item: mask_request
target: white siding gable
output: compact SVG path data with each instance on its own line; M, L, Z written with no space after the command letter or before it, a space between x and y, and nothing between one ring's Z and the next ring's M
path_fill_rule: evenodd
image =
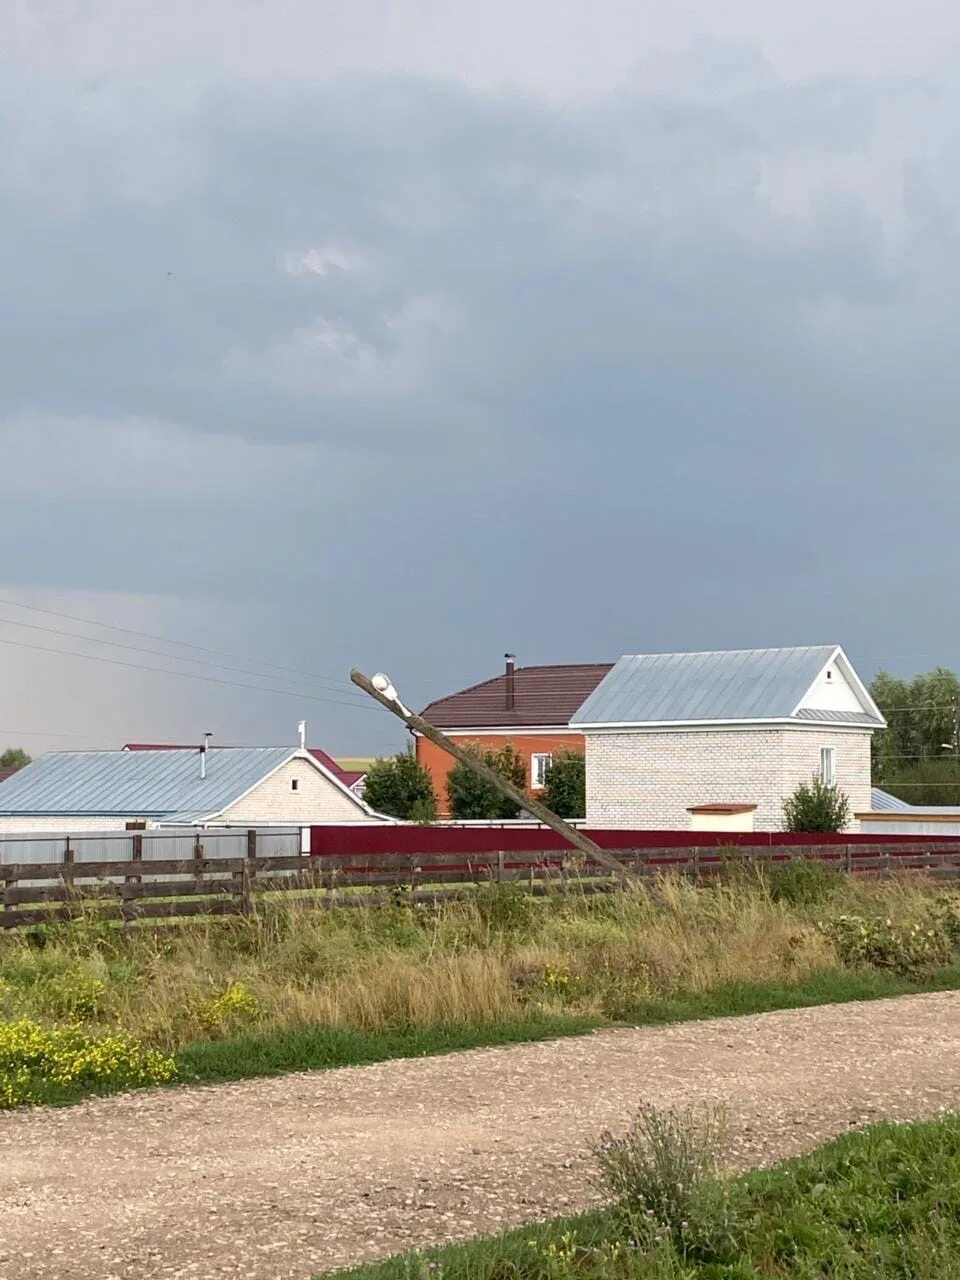
M842 669L842 663L831 661L820 674L814 684L802 700L798 709L862 712L872 709L864 704L857 691Z
M317 764L307 757L297 757L288 761L217 816L216 824L281 825L309 825L313 823L339 823L376 822L380 820L368 811L360 800L337 785Z

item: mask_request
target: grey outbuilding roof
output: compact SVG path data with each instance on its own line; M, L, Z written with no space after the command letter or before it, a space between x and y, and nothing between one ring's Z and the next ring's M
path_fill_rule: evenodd
M879 788L873 787L871 791L871 812L898 812L911 810L912 806L905 801Z
M629 655L622 657L572 718L571 726L665 724L672 722L721 722L789 719L798 715L798 706L827 664L843 655L836 645L772 649ZM819 712L802 718L882 727L884 721L874 714L867 694L863 712ZM856 677L846 659L842 660L856 682Z
M139 818L166 818L183 813L213 815L229 806L297 752L289 746L250 748L208 748L205 779L201 779L199 750L62 752L46 754L17 772L0 790L0 816L103 816Z

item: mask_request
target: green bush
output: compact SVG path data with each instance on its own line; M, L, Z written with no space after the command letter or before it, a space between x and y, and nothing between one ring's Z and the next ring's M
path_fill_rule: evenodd
M647 1104L640 1109L629 1130L619 1138L605 1131L593 1148L603 1188L615 1202L638 1222L646 1221L679 1236L687 1230L705 1188L719 1176L727 1126L723 1109L711 1107L660 1110Z
M133 1038L118 1032L97 1038L76 1027L46 1028L28 1018L0 1025L0 1109L8 1109L28 1103L54 1102L86 1092L105 1092L146 1085L166 1083L176 1076L176 1067L173 1058L145 1048Z
M898 923L890 918L872 918L855 915L842 915L820 924L821 930L835 945L842 961L846 964L889 970L906 976L927 976L943 968L953 959L956 942L954 920L931 913L924 919Z
M542 797L544 804L562 818L584 818L586 813L585 757L583 753L567 751L555 755L546 775L545 785Z
M838 874L819 861L808 858L801 858L782 863L768 863L766 871L767 884L772 901L785 903L795 907L815 906L824 903L836 894L841 884Z
M485 925L494 932L523 932L533 924L538 904L515 883L483 885L479 887L475 899L478 911Z
M364 799L375 810L404 820L425 823L434 822L437 817L437 803L430 772L418 762L412 749L388 758L377 759L369 769L365 784Z
M244 982L233 982L218 996L204 1003L199 1010L199 1020L210 1031L219 1032L240 1030L255 1020L261 1011L260 1003Z
M784 802L785 830L791 832L839 832L846 827L850 814L849 799L835 786L827 785L816 773L809 784L801 783L792 795Z
M458 761L448 774L446 786L451 815L457 819L510 819L518 816L520 808L493 785L468 766ZM497 751L482 750L475 746L467 749L521 791L526 780L526 765L512 743L508 742Z

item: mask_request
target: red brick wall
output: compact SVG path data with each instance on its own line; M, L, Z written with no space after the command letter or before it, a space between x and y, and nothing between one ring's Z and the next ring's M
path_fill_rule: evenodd
M498 750L509 741L523 757L526 765L526 787L530 782L530 758L532 754L548 753L556 755L564 751L585 752L583 735L567 731L532 733L519 730L509 734L486 734L482 732L455 735L455 740L459 745L476 744L482 749ZM431 772L441 818L450 816L446 790L447 775L454 762L451 756L429 741L418 737L416 741L417 759Z

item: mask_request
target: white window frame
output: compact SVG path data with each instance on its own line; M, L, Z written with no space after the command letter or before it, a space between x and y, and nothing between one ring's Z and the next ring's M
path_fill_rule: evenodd
M821 746L820 751L820 776L822 783L826 786L835 786L837 777L837 766L836 762L837 750L835 746Z
M549 752L532 753L530 759L530 766L531 790L542 790L545 785L546 774L553 762L553 753ZM538 781L538 775L543 779Z

